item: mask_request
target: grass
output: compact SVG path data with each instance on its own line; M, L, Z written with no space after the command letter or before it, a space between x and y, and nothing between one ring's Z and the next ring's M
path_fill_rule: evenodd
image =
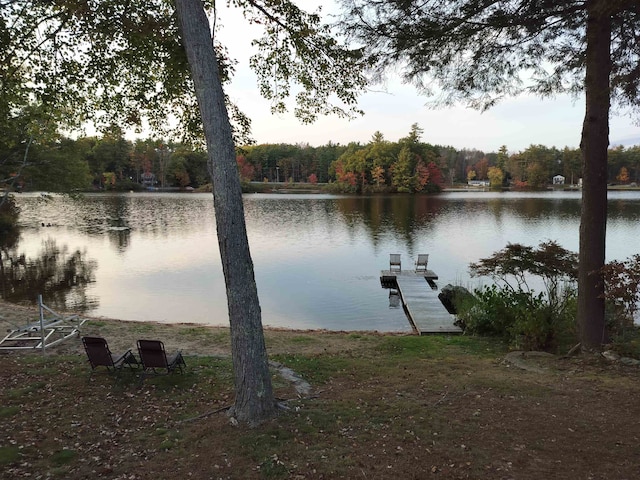
M308 345L315 344L319 343L318 339L310 335L306 335L304 336L295 336L290 339L291 342L295 344L302 345Z
M77 456L77 451L68 449L64 449L53 453L50 459L51 463L56 466L60 466L68 464L74 461Z
M38 381L26 386L7 390L6 395L9 399L20 399L31 396L34 393L43 390L47 383L43 381Z
M88 323L90 326L98 328L103 327L108 324L106 323L108 322L96 320L90 320Z
M313 357L309 357L302 355L275 355L273 359L286 366L292 369L303 378L310 382L318 384L324 383L338 372L342 371L354 365L342 358L333 356Z
M0 407L0 418L3 418L10 417L16 414L20 411L20 407L16 406L10 406L8 407Z
M131 327L134 332L140 334L152 333L155 329L155 327L153 324L140 322L135 325Z
M271 332L281 347L270 356L312 384L312 395L302 399L288 382L272 370L276 397L287 400L288 409L256 428L232 425L226 413L235 396L230 357L188 356L185 373L147 378L141 387L136 372L126 372L118 378L105 372L90 373L82 355L48 356L22 354L3 357L0 399L3 428L0 432L0 463L7 478L46 477L70 479L99 478L188 478L201 479L390 478L417 479L498 478L631 478L637 473L635 424L628 419L640 416L638 371L626 366L613 367L594 357L552 361L543 374L523 371L503 364L504 345L490 340L461 336L408 336L348 334L327 336L329 342L340 343L340 350L326 350L321 336ZM187 327L175 333L182 337L208 335L198 327Z
M504 345L500 342L494 339L472 337L460 335L454 336L406 336L390 337L384 338L379 347L380 352L387 355L395 355L407 358L413 358L417 357L426 358L436 358L441 357L448 352L459 354L469 354L483 356L495 356L504 350Z
M0 446L0 466L8 465L17 462L20 457L19 447L11 445L9 446Z

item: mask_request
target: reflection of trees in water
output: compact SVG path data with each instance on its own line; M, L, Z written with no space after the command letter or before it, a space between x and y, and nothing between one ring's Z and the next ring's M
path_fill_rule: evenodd
M608 216L609 218L633 221L637 221L640 220L640 201L631 201L628 199L613 199L608 201Z
M86 253L79 250L69 253L67 246L59 247L53 239L44 242L42 250L36 258L26 258L24 254L18 254L16 241L11 245L2 246L2 258L0 262L0 278L3 300L15 303L34 303L38 294L42 294L47 304L62 310L87 311L97 307L98 301L87 296L86 287L94 281L94 272L97 265L95 261L86 258Z
M577 198L568 198L522 197L509 197L508 192L499 197L488 197L485 199L480 196L474 196L470 197L466 200L456 200L456 203L464 202L465 208L473 212L491 213L495 220L499 225L505 219L513 217L535 220L541 217L570 217L574 218L580 216L580 200Z
M353 229L363 224L369 233L375 246L379 239L389 234L397 238L403 238L410 249L413 243L415 231L419 229L430 228L434 220L443 209L444 201L436 196L422 195L398 195L394 196L352 197L340 198L336 200L338 211L344 216L346 225Z
M120 229L113 229L108 232L108 236L111 244L115 246L117 251L121 253L125 251L129 247L130 243L130 234L131 232L129 228L124 228Z
M130 243L130 236L131 226L129 225L130 209L130 200L126 197L118 195L119 196L108 197L106 202L107 214L105 219L107 223L106 228L110 241L120 253L127 249Z
M579 197L559 198L541 196L517 197L506 195L498 197L475 195L471 195L455 198L433 195L407 195L363 197L345 197L336 199L337 210L342 216L346 225L352 230L365 226L375 245L384 235L392 235L396 238L404 240L409 250L414 241L416 232L422 234L432 228L437 217L452 217L458 221L467 221L471 219L495 222L498 229L506 221L520 220L526 222L538 222L542 218L579 220L581 204ZM633 199L610 199L608 213L610 219L633 222L640 220L640 201Z
M109 196L100 197L99 201L82 197L77 200L79 207L79 214L82 220L79 229L93 236L100 236L106 233L110 241L120 253L127 249L130 243L130 237L131 227L129 223L130 213L130 199L123 195L111 195Z

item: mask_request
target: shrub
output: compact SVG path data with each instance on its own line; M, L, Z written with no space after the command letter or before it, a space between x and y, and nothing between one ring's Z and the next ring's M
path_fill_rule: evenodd
M609 332L612 336L621 335L626 330L633 327L635 315L640 305L640 255L636 254L622 262L618 261L611 261L603 267L602 272L605 289L604 295L607 306L607 314Z
M575 339L575 314L576 298L574 293L567 296L564 307L558 310L551 306L543 293L536 293L532 291L514 291L506 287L493 285L475 290L476 299L471 303L464 306L458 316L457 324L467 332L473 334L501 337L515 348L527 350L553 350L570 343Z
M640 359L640 329L633 322L640 306L640 255L636 254L623 261L611 261L602 268L605 291L604 295L606 308L607 327L611 343L609 347L621 355Z
M519 244L511 244L489 257L471 265L472 275L490 276L495 284L475 290L476 300L467 305L459 315L459 325L470 333L502 337L517 348L551 350L575 338L576 289L575 284L577 256L552 241L541 243L537 249ZM544 286L544 291L538 293L529 285L535 280Z
M142 191L144 186L128 178L116 180L113 184L108 187L109 190L122 191Z
M637 326L631 326L611 337L611 344L606 347L625 357L640 358L640 328Z

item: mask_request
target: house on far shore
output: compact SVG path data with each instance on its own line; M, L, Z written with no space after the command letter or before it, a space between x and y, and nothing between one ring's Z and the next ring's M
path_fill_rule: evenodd
M155 175L153 173L149 172L144 172L141 176L141 180L143 187L147 188L151 188L155 185L156 179Z
M557 175L553 177L552 181L553 185L564 185L565 183L565 177L561 175Z
M488 180L469 180L468 182L468 186L479 187L489 187L490 185L490 181Z

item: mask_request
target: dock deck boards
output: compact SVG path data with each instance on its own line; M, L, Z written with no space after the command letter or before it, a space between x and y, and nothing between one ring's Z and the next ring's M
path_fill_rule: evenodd
M438 275L433 271L428 269L426 270L417 272L413 270L404 270L400 271L396 270L384 270L380 273L382 278L394 278L398 276L409 277L416 277L421 279L425 279L438 280Z
M416 273L412 271L406 272L395 272L383 271L382 274L384 278L394 277L405 309L414 329L421 335L439 333L462 333L461 329L454 324L455 316L449 313L438 298L438 291L431 288L426 279L434 280L438 278L432 271Z

